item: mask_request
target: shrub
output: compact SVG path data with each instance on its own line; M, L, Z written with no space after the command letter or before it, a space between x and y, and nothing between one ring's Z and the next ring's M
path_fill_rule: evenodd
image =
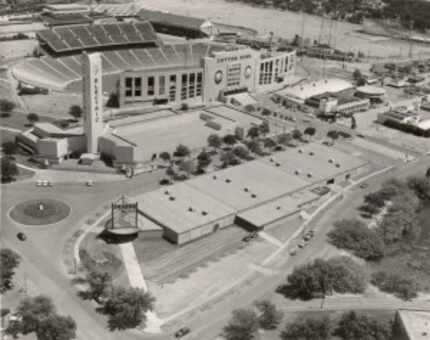
M179 144L174 152L174 156L179 157L185 157L191 154L190 150L187 146L180 144L180 146Z

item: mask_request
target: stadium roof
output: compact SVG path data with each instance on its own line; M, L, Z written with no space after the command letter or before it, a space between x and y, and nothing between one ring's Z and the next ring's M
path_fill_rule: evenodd
M139 205L139 209L145 215L179 234L220 219L235 213L234 209L217 200L185 183L180 183L173 186L169 186L135 197Z
M409 340L428 340L430 336L430 311L408 310L399 310L398 314L401 321L404 329L407 334Z
M101 48L110 46L133 45L151 43L155 45L158 41L158 37L149 22L138 22L136 23L112 23L92 25L78 25L55 27L51 29L41 31L37 33L39 39L55 52L64 52L77 51L92 48Z
M98 12L104 13L111 16L116 17L121 17L136 16L141 8L142 8L142 4L137 2L131 2L133 3L115 4L105 4L103 3L92 6L93 11Z
M200 176L187 182L191 186L211 196L240 211L258 205L275 198L297 190L308 185L308 183L299 177L287 174L264 163L256 160L222 170L212 174Z
M350 155L331 147L325 146L321 144L314 143L296 148L288 149L284 152L277 153L271 156L258 160L264 162L288 174L302 179L312 183L330 179L345 172L362 166L366 164L364 160Z
M146 9L139 10L139 16L141 19L150 21L152 23L157 23L180 27L184 27L189 29L198 30L200 31L201 26L206 20L199 18L192 17L174 14L166 12L150 10Z
M326 93L336 93L344 91L353 88L353 85L349 82L341 79L333 78L331 79L325 79L304 83L291 87L278 91L277 94L302 101L315 96Z

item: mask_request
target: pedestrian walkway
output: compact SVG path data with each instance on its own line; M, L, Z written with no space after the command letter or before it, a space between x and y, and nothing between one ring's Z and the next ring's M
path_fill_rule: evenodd
M146 283L138 260L135 251L134 247L132 242L128 242L119 244L122 256L126 269L129 280L131 286L135 288L139 288L148 293L148 288ZM146 314L146 325L145 332L154 334L162 332L161 327L164 322L156 315L155 311L148 311Z
M282 242L277 239L271 235L263 231L260 231L258 234L259 236L267 241L272 244L278 247L280 247L282 246Z
M127 272L131 287L140 288L147 292L148 288L143 276L139 262L138 262L134 247L132 242L123 243L119 244L122 256Z

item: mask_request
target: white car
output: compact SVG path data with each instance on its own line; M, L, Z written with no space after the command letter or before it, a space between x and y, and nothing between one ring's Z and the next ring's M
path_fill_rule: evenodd
M42 181L41 180L37 180L36 185L37 186L39 187L42 186Z
M86 186L91 187L93 186L93 180L90 180L86 181Z
M47 187L49 182L46 180L42 180L42 186Z

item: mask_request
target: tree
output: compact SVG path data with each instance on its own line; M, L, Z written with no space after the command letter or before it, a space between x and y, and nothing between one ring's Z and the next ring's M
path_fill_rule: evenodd
M259 125L259 132L264 136L270 132L270 126L268 121L266 120L264 120L262 124Z
M260 134L260 130L258 126L252 126L248 129L247 136L251 138L251 139L258 138Z
M316 133L316 129L313 127L309 127L311 126L307 127L304 131L304 134L310 137L313 137Z
M97 270L90 270L86 276L86 281L88 285L88 289L85 293L87 297L93 299L97 302L99 302L101 297L106 294L107 290L112 284L112 278L110 274L106 272L104 272Z
M272 148L276 146L276 142L271 138L265 138L263 142L264 143L264 147L267 148Z
M2 145L2 149L4 154L8 156L10 156L16 153L18 149L18 147L16 143L11 141L7 141L9 142L4 142Z
M54 314L49 316L45 319L41 320L37 329L36 334L38 340L70 340L76 338L76 322L69 316L62 316Z
M153 309L154 299L149 293L145 293L142 289L118 287L114 286L110 290L102 306L101 311L108 316L108 325L111 330L122 330L136 327L140 325L144 326L146 321L146 317L145 313Z
M159 156L162 160L166 162L169 161L170 161L171 158L169 153L165 151L163 153L162 151L159 155Z
M234 147L233 152L236 156L242 159L249 159L250 157L248 149L241 145L237 145L239 146Z
M15 103L6 99L0 99L0 110L3 118L4 117L8 117L15 107Z
M210 154L204 150L197 156L198 164L198 168L207 168L211 162L212 160Z
M3 293L11 287L10 284L12 279L14 275L14 271L18 266L20 262L21 258L17 253L12 250L8 248L4 248L0 250L0 268L1 266L0 275L0 293Z
M410 189L414 191L417 196L418 197L422 200L429 200L430 198L430 184L428 180L426 178L418 176L412 176L407 179L407 184Z
M418 293L418 284L413 278L409 277L405 277L399 274L393 273L388 273L383 271L379 271L372 274L371 283L373 284L383 291L394 295L404 300L410 300L417 297Z
M39 121L39 116L35 113L29 113L27 116L27 120L31 123L29 124L33 124L38 121Z
M219 148L221 146L222 142L221 138L216 134L212 134L208 136L207 141L209 146L215 148Z
M187 111L189 109L189 105L188 104L184 102L185 103L181 103L180 109L183 111Z
M233 151L226 151L221 155L220 159L222 163L223 168L230 166L238 165L240 162L235 155Z
M366 277L361 267L348 257L342 256L332 258L326 261L319 259L307 264L295 268L291 274L287 278L287 285L290 297L305 299L311 299L317 294L322 294L323 296L330 295L335 291L339 293L361 293L365 290L366 284Z
M284 330L281 333L280 338L283 340L324 340L329 339L331 330L330 320L327 316L322 318L311 318L299 319L293 322L286 325Z
M262 153L262 151L261 146L259 141L255 139L252 140L246 143L247 146L249 150L250 151L258 155L261 155Z
M278 143L285 145L288 145L291 141L293 139L291 134L287 133L284 133L278 136Z
M281 321L283 317L282 311L278 310L274 304L267 300L255 301L255 305L258 310L258 322L259 326L263 329L270 330L276 329Z
M391 324L371 318L365 315L360 315L353 311L343 314L339 322L334 334L344 340L366 339L367 340L388 340L392 338Z
M237 139L236 139L235 135L231 134L228 134L223 137L223 142L228 145L233 145L237 143Z
M4 157L0 159L1 167L1 182L4 183L8 183L14 181L17 175L19 175L19 170L15 162L8 157Z
M82 117L83 111L81 107L82 106L76 105L71 105L69 109L69 114L76 119L78 119Z
M174 156L181 157L185 157L190 155L190 150L187 146L180 144L179 144L174 152Z
M61 316L56 313L56 309L50 298L42 295L24 298L19 304L17 308L16 313L20 321L11 324L6 331L7 333L16 337L18 333L27 334L34 332L36 333L38 340L69 340L75 338L76 324L74 320L68 316L67 317Z
M353 79L356 81L362 78L363 77L362 73L359 69L355 69L353 73Z
M334 230L330 231L328 234L329 241L338 248L345 249L352 251L354 255L369 260L380 260L384 255L384 244L382 239L375 231L368 228L362 221L355 219L348 220L344 219L334 223Z
M186 172L188 175L194 172L196 167L195 164L194 160L182 160L179 164L179 169L182 171Z
M429 167L426 172L425 176L427 180L430 180L430 167Z
M351 114L351 126L350 128L354 130L355 129L357 128L357 124L356 119L353 114L352 116Z
M255 312L251 310L245 309L240 309L232 311L232 317L227 326L224 327L223 331L223 335L226 340L252 340L255 334L258 329L258 318Z
M295 128L292 132L292 138L296 140L301 140L302 138L302 132L300 130L296 129Z
M111 92L113 93L110 93L108 100L106 104L107 107L112 108L119 108L119 101L118 94L115 92Z
M331 139L333 144L339 137L339 132L335 130L331 130L327 132L327 137Z

